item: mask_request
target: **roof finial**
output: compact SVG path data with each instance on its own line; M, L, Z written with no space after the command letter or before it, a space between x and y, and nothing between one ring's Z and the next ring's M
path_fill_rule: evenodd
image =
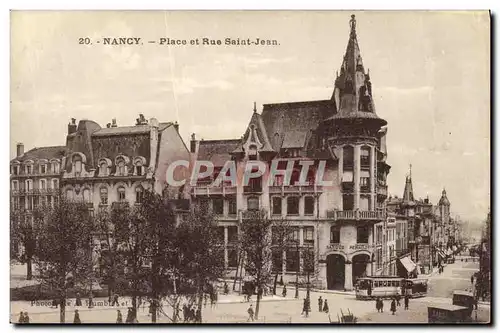
M410 162L409 167L409 174L411 180L411 173L412 165Z
M256 103L254 100L254 107L253 110L255 114L257 111L256 107Z
M349 23L350 23L351 31L351 35L355 34L356 28L356 24L355 15L353 15L355 14L351 15L351 19Z

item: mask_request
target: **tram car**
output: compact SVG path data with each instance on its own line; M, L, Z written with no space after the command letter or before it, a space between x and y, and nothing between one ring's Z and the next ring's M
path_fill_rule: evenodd
M402 295L402 289L404 281L404 278L399 277L395 276L374 276L368 277L359 278L356 283L356 288L355 290L357 299L373 299L378 297L383 298L391 298L397 295Z
M403 287L402 294L404 295L408 295L412 298L423 297L427 295L428 287L428 279L416 278L414 279L405 279L403 283Z

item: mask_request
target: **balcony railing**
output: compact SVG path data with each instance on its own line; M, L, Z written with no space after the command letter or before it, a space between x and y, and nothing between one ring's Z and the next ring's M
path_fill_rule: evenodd
M313 185L287 185L289 186L281 185L275 185L269 186L269 193L274 194L281 194L283 195L289 193L296 193L300 194L305 193L315 193L322 192L323 188L320 186L315 184L311 184Z
M377 195L386 196L388 195L388 190L387 185L378 185L377 188Z
M341 211L335 210L327 211L327 218L331 218L335 220L381 220L385 218L384 212L380 211L369 211L351 210Z
M198 182L196 186L192 188L192 194L195 196L200 195L204 196L217 195L223 195L223 196L232 194L236 194L236 186L233 186L229 183L222 183L218 186L212 186L210 182Z

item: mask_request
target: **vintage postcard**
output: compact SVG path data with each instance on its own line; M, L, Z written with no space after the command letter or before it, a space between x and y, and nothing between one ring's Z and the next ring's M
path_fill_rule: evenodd
M10 322L16 324L48 323L183 324L232 323L332 324L437 323L491 323L490 131L490 12L478 11L155 11L11 11L10 270Z

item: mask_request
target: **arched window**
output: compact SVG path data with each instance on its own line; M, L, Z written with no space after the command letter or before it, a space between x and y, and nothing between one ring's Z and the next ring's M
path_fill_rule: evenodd
M40 190L46 190L46 181L45 179L41 179L40 182Z
M25 183L25 189L26 191L30 191L33 190L32 180L26 180Z
M99 166L99 175L102 176L107 176L108 174L108 163L107 165L106 161L101 161L100 165Z
M248 155L249 160L257 160L257 147L255 145L251 145L249 148Z
M57 189L58 187L58 181L57 179L53 179L52 182L52 189Z
M80 176L80 175L82 171L82 160L80 155L75 155L73 158L74 171L76 176Z
M118 201L120 202L124 202L126 197L125 194L125 188L122 186L120 186L117 191L118 193Z
M338 226L331 226L330 229L330 243L340 243L340 227Z
M360 156L361 168L365 168L369 169L370 167L370 154L371 150L370 147L367 147L365 146L361 148L360 152Z
M41 163L43 164L40 164L40 172L41 174L45 174L47 171L47 165L45 163Z
M100 203L103 205L107 205L108 203L108 191L106 187L101 187L100 192Z
M51 161L52 171L54 173L59 173L59 163L57 161L53 161L52 163Z
M125 160L123 158L119 158L118 160L117 158L117 175L120 176L125 176Z
M91 202L91 198L90 191L89 189L84 189L83 192L83 198L84 202L88 203Z
M138 160L135 163L135 174L138 176L142 176L143 172L143 168L142 161Z
M142 186L137 186L135 190L136 194L136 203L142 203L143 199L143 190Z
M343 149L343 166L344 170L349 169L347 170L351 170L353 169L354 155L354 147L350 146L345 146Z

